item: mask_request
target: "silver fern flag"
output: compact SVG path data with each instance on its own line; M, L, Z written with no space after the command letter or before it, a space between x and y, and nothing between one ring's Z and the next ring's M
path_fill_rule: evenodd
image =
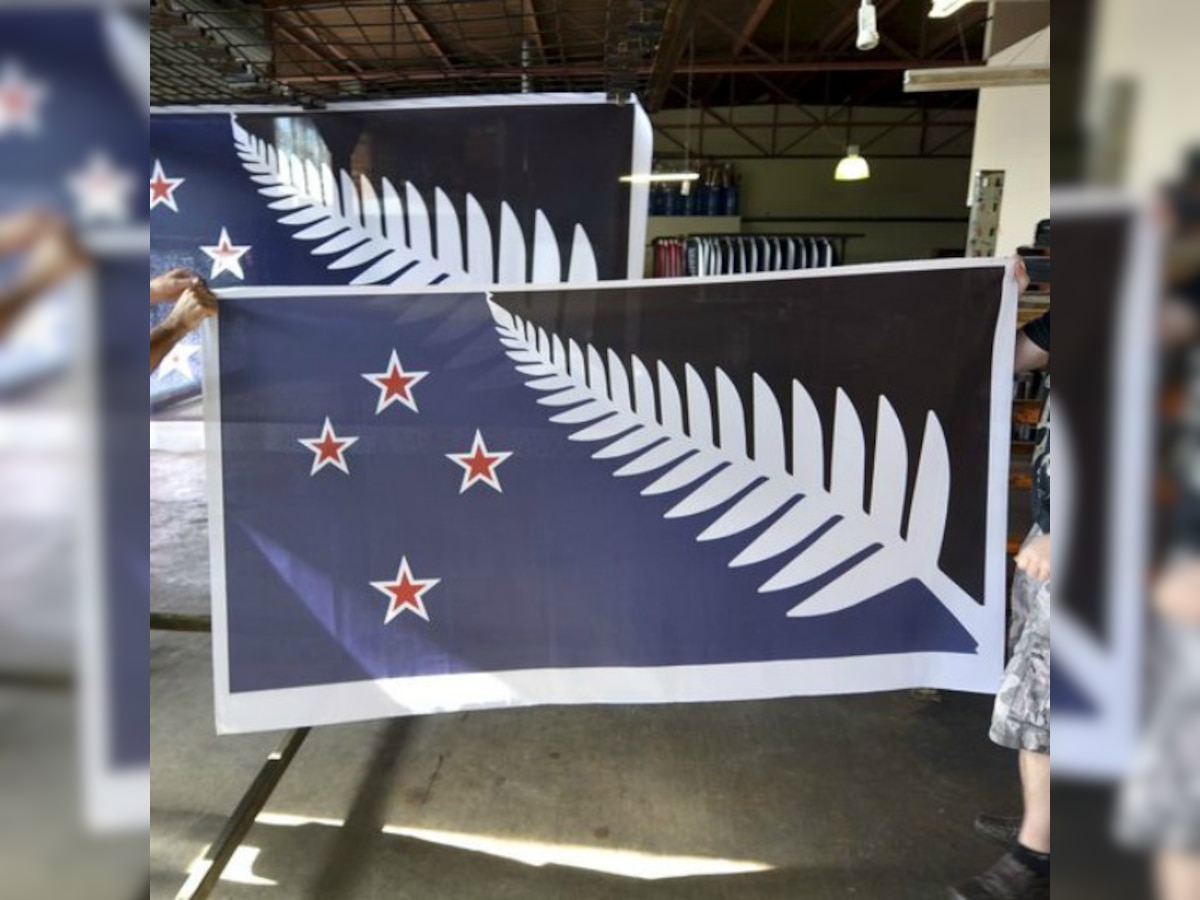
M1002 261L955 262L842 269L783 278L548 287L518 291L270 289L229 292L209 333L208 411L218 727L231 732L457 709L549 703L636 703L723 700L929 687L994 692L1003 656L1005 508L1015 303Z
M200 271L216 288L250 285L384 285L388 286L557 284L640 277L644 254L646 185L621 183L621 176L649 170L651 141L649 121L638 106L608 105L602 95L518 95L510 97L454 98L408 102L336 104L319 113L283 107L223 111L156 108L151 118L152 168L148 201L153 229L151 268L157 272L184 265ZM151 399L160 406L194 396L199 389L198 343L191 339L178 346L151 379Z
M1060 274L1058 296L1075 325L1061 334L1054 377L1053 541L1055 580L1053 633L1052 702L1054 713L1054 767L1056 775L1106 781L1125 776L1133 763L1145 716L1144 704L1147 649L1153 646L1163 673L1175 662L1169 652L1170 643L1150 644L1155 632L1147 628L1148 576L1152 562L1153 505L1159 271L1161 252L1149 209L1130 197L1059 191L1053 199L1056 259ZM1177 537L1167 526L1165 537L1172 548Z

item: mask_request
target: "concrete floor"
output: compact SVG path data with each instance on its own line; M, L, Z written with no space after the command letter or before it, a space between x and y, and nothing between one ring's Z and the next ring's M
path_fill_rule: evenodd
M217 895L230 898L453 900L617 900L757 900L859 898L894 900L943 897L942 887L990 863L997 851L973 836L969 825L977 810L1014 811L1019 805L1014 758L985 738L991 698L945 693L937 701L899 693L851 697L660 707L547 708L448 715L323 728L312 733L256 824ZM150 860L152 898L174 898L191 863L215 836L280 734L216 738L213 727L210 643L205 635L151 633L152 817ZM205 612L208 598L207 539L201 454L155 452L151 464L151 604L155 610Z

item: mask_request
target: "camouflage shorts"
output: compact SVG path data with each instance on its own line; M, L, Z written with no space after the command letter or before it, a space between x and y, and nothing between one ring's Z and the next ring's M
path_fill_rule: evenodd
M1117 834L1123 843L1135 849L1147 851L1168 850L1200 852L1200 629L1173 624L1161 630L1154 651L1162 665L1161 686L1150 725L1130 775L1122 790L1118 807Z
M1036 581L1019 570L1015 574L1012 595L1012 617L1009 638L1010 658L995 703L990 732L991 741L1005 747L1049 754L1050 750L1050 608L1049 582ZM1041 530L1035 525L1026 541L1042 535Z

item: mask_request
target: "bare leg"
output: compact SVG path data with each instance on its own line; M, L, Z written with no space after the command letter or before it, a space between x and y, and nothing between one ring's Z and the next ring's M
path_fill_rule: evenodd
M1019 764L1024 802L1024 817L1019 839L1020 843L1029 849L1039 853L1049 853L1051 833L1050 755L1021 750L1019 754Z

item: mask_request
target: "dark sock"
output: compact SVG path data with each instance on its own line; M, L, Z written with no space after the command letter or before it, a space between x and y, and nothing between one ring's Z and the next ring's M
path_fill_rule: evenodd
M1042 876L1048 876L1050 869L1050 855L1046 853L1040 853L1018 843L1011 852L1014 857L1029 869Z

